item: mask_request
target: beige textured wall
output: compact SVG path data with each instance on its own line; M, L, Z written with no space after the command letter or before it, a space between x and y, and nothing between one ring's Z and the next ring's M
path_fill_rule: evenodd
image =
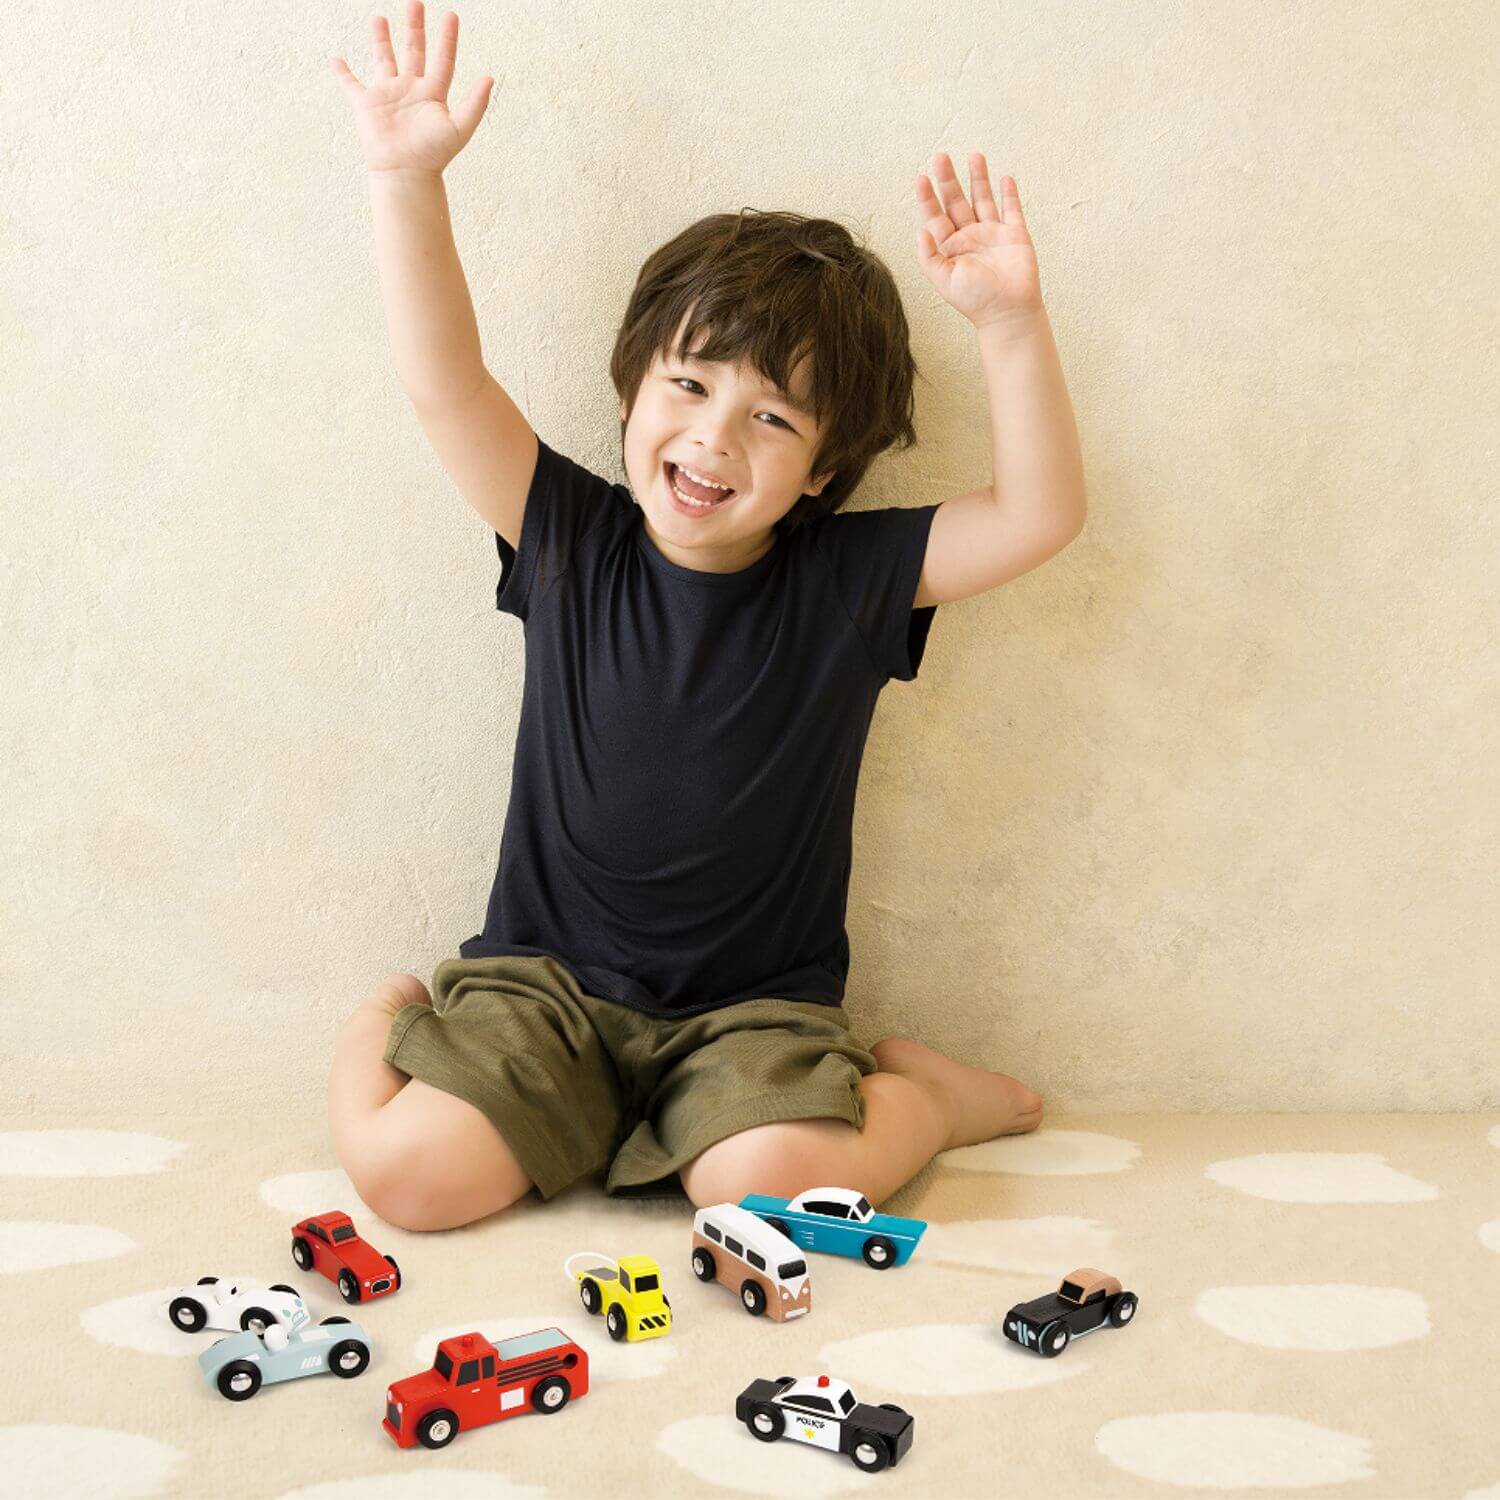
M697 215L747 204L840 216L885 255L905 293L921 368L920 448L878 467L856 504L927 503L988 477L985 393L970 327L931 290L916 265L913 178L938 147L1019 179L1085 446L1092 510L1083 538L1044 568L986 597L939 609L921 677L884 694L862 780L851 907L851 1005L872 1036L895 1028L1027 1078L1060 1110L1453 1110L1500 1107L1497 969L1497 368L1495 6L1378 4L803 4L631 6L541 0L463 10L456 89L496 76L488 117L448 175L457 231L491 366L551 444L617 478L611 332L642 256ZM28 0L1 13L3 448L3 957L6 1109L316 1108L336 1021L387 971L429 972L481 923L504 809L521 682L521 626L493 610L494 546L431 456L390 369L357 139L327 56L369 75L367 7L92 5L67 14Z

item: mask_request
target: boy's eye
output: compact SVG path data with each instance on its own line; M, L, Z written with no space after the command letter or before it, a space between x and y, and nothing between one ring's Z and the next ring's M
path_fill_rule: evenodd
M675 384L696 386L699 391L703 389L699 382L689 377L677 377L671 382ZM764 413L764 415L769 416L772 421L784 427L789 431L795 430L786 422L774 413Z

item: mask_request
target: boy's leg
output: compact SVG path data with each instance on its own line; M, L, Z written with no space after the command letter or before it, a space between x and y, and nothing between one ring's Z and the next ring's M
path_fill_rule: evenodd
M404 974L385 979L346 1021L336 1043L329 1084L329 1118L335 1151L362 1200L387 1223L414 1230L451 1228L486 1216L509 1205L530 1189L530 1180L493 1124L474 1105L404 1074L383 1060L393 1017L406 1005L432 1003L426 987L416 976Z
M751 1127L713 1144L680 1170L684 1189L698 1206L737 1200L750 1191L790 1197L812 1186L841 1186L859 1190L874 1204L886 1199L942 1150L1036 1129L1042 1116L1042 1099L1015 1078L962 1064L908 1039L890 1039L871 1048L879 1069L859 1079L865 1117L863 1129L839 1119L791 1120Z

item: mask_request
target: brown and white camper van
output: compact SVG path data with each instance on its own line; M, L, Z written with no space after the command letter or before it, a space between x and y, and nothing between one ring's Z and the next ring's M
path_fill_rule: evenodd
M735 1292L750 1315L765 1315L782 1322L809 1312L811 1304L811 1284L806 1261L793 1241L753 1214L730 1201L699 1210L695 1217L692 1241L692 1269L701 1282L717 1281Z

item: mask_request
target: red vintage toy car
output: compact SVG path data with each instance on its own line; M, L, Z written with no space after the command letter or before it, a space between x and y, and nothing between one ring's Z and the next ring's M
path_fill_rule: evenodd
M382 1428L404 1449L420 1444L433 1450L447 1445L460 1430L485 1425L531 1409L547 1414L561 1410L571 1398L588 1393L588 1354L558 1329L551 1328L493 1343L477 1332L441 1340L431 1369L390 1385Z
M400 1271L394 1259L378 1253L358 1235L348 1215L341 1212L329 1212L301 1221L293 1227L292 1256L298 1267L305 1271L315 1270L336 1283L343 1299L350 1305L392 1293L402 1285Z

